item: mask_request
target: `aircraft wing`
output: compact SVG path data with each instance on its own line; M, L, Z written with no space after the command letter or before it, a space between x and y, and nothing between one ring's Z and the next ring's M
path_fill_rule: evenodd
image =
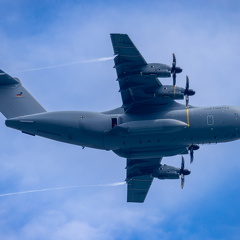
M143 176L141 176L135 177L128 181L127 186L127 202L134 202L143 203L145 199L151 185L154 178L148 175Z
M135 66L135 67L138 66L147 65L147 63L133 43L127 34L111 34L111 37L114 53L116 55L115 59L114 59L118 77L122 75L131 68Z
M132 202L143 203L146 197L152 183L153 179L153 178L150 173L154 168L159 167L161 160L162 159L157 158L155 159L140 159L142 160L134 159L127 159L127 176L126 180L127 184L127 202Z
M125 112L136 111L139 109L142 111L144 107L162 105L174 100L168 98L156 98L153 90L159 88L162 84L155 75L145 75L140 73L142 72L138 70L147 65L147 63L133 43L127 34L111 34L111 37L114 53L116 56L114 59L116 69L120 90L121 95Z

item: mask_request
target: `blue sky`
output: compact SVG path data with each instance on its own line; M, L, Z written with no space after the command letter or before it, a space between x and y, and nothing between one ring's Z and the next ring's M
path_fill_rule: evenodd
M176 55L178 64L183 68L183 73L178 76L178 86L185 86L185 75L189 75L191 87L198 93L190 99L190 103L197 106L228 105L240 105L238 69L240 65L240 32L240 7L238 1L122 1L117 3L113 1L28 1L2 1L0 11L0 68L12 75L20 78L25 86L47 110L81 110L104 111L122 105L112 61L79 64L37 71L19 72L19 70L50 66L96 58L113 56L112 48L109 34L114 32L128 33L147 61L171 64L173 51ZM240 186L239 141L235 142L201 147L195 154L194 164L190 165L186 155L186 165L193 172L187 177L184 190L180 190L180 181L161 181L155 180L144 204L126 204L126 186L110 187L85 187L0 197L0 239L12 240L19 239L61 239L91 239L124 239L240 239L240 233ZM0 194L38 189L91 184L104 184L124 181L125 177L125 160L109 152L81 148L37 137L32 137L5 127L4 117L0 116L1 143L0 152ZM172 158L165 158L162 162L175 166L180 166L180 155ZM165 83L171 83L171 79L166 79Z

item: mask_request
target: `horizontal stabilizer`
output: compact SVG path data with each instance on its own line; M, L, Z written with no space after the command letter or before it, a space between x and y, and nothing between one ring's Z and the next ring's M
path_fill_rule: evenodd
M14 84L18 84L19 82L20 81L10 76L6 73L1 70L0 71L0 86L10 85Z

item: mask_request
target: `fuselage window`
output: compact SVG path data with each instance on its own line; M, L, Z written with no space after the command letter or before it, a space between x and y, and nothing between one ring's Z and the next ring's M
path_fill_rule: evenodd
M207 118L207 124L209 125L213 125L214 123L214 119L213 115L208 115Z
M116 125L117 127L118 122L117 124L117 118L111 118L112 126L113 129Z

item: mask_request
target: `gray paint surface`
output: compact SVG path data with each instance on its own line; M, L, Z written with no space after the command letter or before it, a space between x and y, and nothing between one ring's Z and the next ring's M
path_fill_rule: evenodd
M164 64L147 64L143 57L126 34L111 34L114 52L117 56L114 61L123 103L122 107L107 112L69 111L48 112L28 93L19 80L13 78L1 71L0 78L0 110L7 119L5 125L31 135L36 135L66 143L104 150L111 150L118 155L127 159L127 175L126 180L128 184L128 202L143 202L151 185L153 178L166 179L176 179L180 177L184 184L184 176L189 174L188 170L184 169L184 159L181 168L174 167L161 164L162 157L187 154L193 149L197 149L199 144L217 143L233 141L240 138L240 108L232 106L203 107L185 106L174 101L178 99L183 99L186 94L186 89L168 85L163 85L158 78L171 76L172 68Z

